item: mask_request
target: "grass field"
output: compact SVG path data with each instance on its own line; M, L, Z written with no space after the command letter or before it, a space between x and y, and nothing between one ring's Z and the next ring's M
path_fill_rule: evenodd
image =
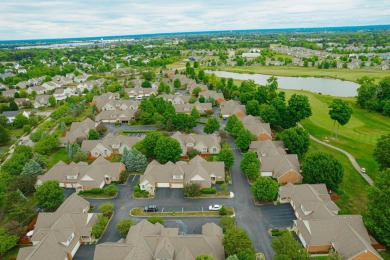
M302 121L301 124L308 130L310 134L321 140L328 138L329 143L342 149L352 154L356 159L360 166L366 168L368 174L371 178L375 179L378 173L378 166L372 155L378 138L382 135L390 134L390 122L389 118L373 112L371 113L367 111L356 107L354 98L343 98L348 101L353 109L353 113L349 123L344 126L340 126L339 131L338 139L329 139L334 122L330 118L328 114L329 110L327 106L331 103L334 97L316 94L306 91L282 90L286 92L286 100L294 93L306 95L309 99L312 109L313 115L309 118Z
M69 157L65 149L66 148L57 148L57 151L55 152L50 156L49 155L48 164L48 169L50 169L58 162L62 160L64 162L69 162Z
M346 193L340 196L336 203L340 208L340 214L357 214L361 213L366 209L367 197L367 189L369 185L363 178L354 168L345 155L335 150L318 143L311 141L311 145L308 154L315 151L321 151L332 154L334 156L341 162L344 168L344 176L340 188Z
M313 77L334 78L356 82L360 77L366 76L373 77L377 82L384 78L384 77L388 76L388 72L380 70L358 69L322 69L307 67L285 66L266 66L255 65L251 66L218 67L210 68L208 69L217 69L225 71L241 73L257 73L278 76L309 77Z

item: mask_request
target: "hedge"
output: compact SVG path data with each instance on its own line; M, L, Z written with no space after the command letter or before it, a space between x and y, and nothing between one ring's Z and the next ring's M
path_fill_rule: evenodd
M201 189L201 193L204 194L215 194L217 190L216 189L215 187L211 188L205 188Z

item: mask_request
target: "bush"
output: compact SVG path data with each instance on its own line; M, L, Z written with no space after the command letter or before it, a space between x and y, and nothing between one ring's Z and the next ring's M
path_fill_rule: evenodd
M277 236L281 236L283 234L287 232L287 230L272 229L271 231L271 235L275 237Z
M93 189L82 191L79 192L80 196L82 194L102 194L104 193L104 189L99 188L95 188Z
M94 238L100 238L106 227L109 221L110 220L106 217L102 215L98 215L98 222L94 224L93 228L92 226L92 231L91 233Z
M200 184L191 182L189 183L184 184L184 186L182 190L185 197L196 197L200 195L201 193L200 188Z
M224 184L226 182L222 181L216 181L216 184Z
M201 193L204 194L215 194L217 190L215 189L217 188L213 187L211 188L205 188L201 189Z
M105 202L107 203L104 203L98 206L98 209L103 215L108 216L112 213L114 208L114 204L109 202Z
M103 189L104 194L109 196L113 196L117 194L118 192L118 188L114 185L112 184L104 188Z
M159 224L164 225L165 222L163 218L157 216L154 216L150 217L146 220L153 224L157 223L161 223Z
M228 214L228 210L227 209L223 204L221 208L219 211L219 215L224 216Z
M119 232L121 236L126 236L130 228L130 227L134 225L134 223L133 219L129 218L125 218L127 219L121 219L116 226L116 228Z
M26 133L31 133L32 128L31 127L30 125L24 125L23 128L23 132Z
M221 191L227 191L228 187L228 184L227 183L223 183L220 188L221 188Z

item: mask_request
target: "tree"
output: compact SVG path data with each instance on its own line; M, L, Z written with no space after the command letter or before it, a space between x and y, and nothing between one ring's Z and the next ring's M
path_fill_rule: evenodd
M290 232L287 232L272 240L272 247L274 250L276 254L274 259L278 259L282 260L285 259L309 259L309 253L302 246L298 241L296 241Z
M31 133L32 129L30 125L24 125L23 128L23 132L26 133Z
M148 81L146 80L142 82L141 87L144 88L151 88L152 86L152 84Z
M187 182L189 183L185 183L182 190L185 197L195 197L200 196L201 193L200 188L200 184L193 182Z
M303 178L306 183L325 183L327 187L335 191L337 191L341 182L342 182L344 171L342 164L332 155L321 151L317 151L307 155L303 163L302 170L302 174Z
M91 107L91 112L93 115L97 115L99 112L98 108L97 108L96 104L93 104Z
M17 236L18 237L24 234L26 230L26 227L25 227L20 223L14 220L13 220L9 222L8 222L3 225L3 227L9 235Z
M253 137L250 131L245 129L242 129L238 134L238 135L235 141L235 144L243 151L248 149L251 142L252 142L253 138Z
M300 158L309 150L310 144L310 138L309 134L304 128L296 126L297 127L290 128L284 131L281 135L281 139L292 154L297 154Z
M197 260L213 260L215 259L211 256L209 255L205 255L203 254L198 256L194 259Z
M121 162L126 166L126 170L132 172L144 172L147 166L147 159L145 155L144 155L136 149L132 149L128 150L125 147L122 155Z
M200 115L198 111L195 106L192 108L192 110L190 114L192 117L196 119L196 120L200 118Z
M163 218L158 216L152 216L150 217L146 220L153 224L157 223L161 223L159 224L164 225L165 222Z
M42 139L34 145L34 151L43 155L47 155L51 152L55 150L59 145L59 143L58 138L54 137L53 135L49 135Z
M31 176L33 175L37 175L42 173L42 168L40 164L33 159L30 159L24 166L22 172L22 174Z
M45 182L40 186L36 189L35 197L37 202L38 207L50 210L53 210L60 206L64 199L64 194L63 189L59 186L59 182L54 180L50 180Z
M7 129L2 125L0 125L0 145L2 146L7 144L11 139L10 133L9 133L8 129Z
M312 113L309 101L307 96L301 95L293 94L289 100L288 102L288 106L289 116L290 116L292 121L296 123L297 123L304 119L305 118L309 117L313 114Z
M57 103L56 99L52 96L51 95L48 99L49 105L50 107L54 107L56 104Z
M29 119L21 113L20 113L16 115L14 120L13 123L16 128L22 128L23 126L28 124L29 123Z
M233 151L232 151L230 146L228 143L224 143L226 144L223 144L221 149L217 157L218 159L218 161L223 161L225 165L225 167L230 168L234 165L234 159L235 159Z
M246 111L248 115L257 116L261 115L260 114L260 105L258 101L256 100L251 100L247 102L246 107Z
M62 133L65 133L67 129L67 127L65 123L64 122L60 122L62 123L60 124Z
M239 121L237 116L235 115L233 115L228 118L225 128L225 131L229 132L230 133L231 133L233 129L237 124Z
M199 93L201 92L201 88L199 87L195 87L193 90L192 94L197 97L198 97Z
M98 211L100 211L104 216L108 216L112 213L114 208L114 204L109 202L105 202L107 203L104 203L98 206Z
M380 170L385 170L390 167L390 134L386 135L384 135L379 138L375 147L373 155L376 161L378 162Z
M160 138L163 138L163 134L161 132L153 131L149 131L151 132L147 133L143 141L142 142L145 149L145 155L149 158L153 157L155 156L155 152L154 152L157 142Z
M9 105L10 111L15 111L19 110L19 108L15 101L11 100Z
M388 202L390 201L390 167L387 170L379 174L374 183L374 186L369 187L368 194L368 211L364 215L364 222L369 230L375 237L378 241L382 243L388 247L390 246L390 223L389 219L390 213L390 207Z
M117 194L118 192L118 188L113 184L112 184L108 185L109 186L103 188L104 194L109 196L113 196Z
M100 134L98 135L102 136L107 132L108 128L102 123L101 122L98 126L97 124L96 131Z
M116 228L119 232L120 236L126 236L131 226L133 226L135 224L133 219L129 218L124 218L126 219L122 219L117 223Z
M97 130L93 129L90 129L88 133L88 140L98 140L99 138L99 132L98 134Z
M15 246L19 240L19 237L17 236L12 235L8 234L4 228L0 228L0 255L4 254L7 251Z
M329 109L329 114L332 120L334 120L333 129L332 127L331 138L333 135L334 129L336 121L337 121L338 125L337 129L336 138L338 137L338 131L340 123L343 126L348 123L350 119L353 112L352 108L349 106L348 102L344 101L340 99L334 99L330 105L329 104L330 111Z
M214 132L219 130L220 126L220 125L217 119L213 117L210 118L209 117L204 127L203 131L208 134L210 134L214 133Z
M35 186L37 178L37 176L33 176L25 175L22 174L22 175L15 176L15 177L12 182L9 186L9 190L14 191L20 190L24 195L29 195L34 193L35 191Z
M256 198L262 201L272 201L276 199L278 192L278 186L279 186L277 182L269 177L265 177L259 176L252 186L252 192L255 198Z
M229 228L228 228L225 233L222 242L227 256L233 255L246 250L247 249L251 250L254 254L255 251L253 247L252 242L249 236L245 230L239 227L233 226Z
M174 80L173 84L175 89L177 89L181 88L181 83L180 78L179 80L178 78Z
M235 226L236 224L236 218L231 216L223 216L220 220L220 224L223 229L224 233L225 233L227 229L231 229L230 228Z
M157 160L161 162L162 163L167 163L168 161L175 162L179 160L182 152L180 145L178 141L170 137L161 137L157 142L154 151Z

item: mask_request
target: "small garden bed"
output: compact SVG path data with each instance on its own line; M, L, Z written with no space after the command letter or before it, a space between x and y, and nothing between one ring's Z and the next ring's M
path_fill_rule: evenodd
M118 193L118 188L114 185L113 184L101 189L102 188L97 188L84 191L81 191L77 194L84 198L89 198L104 199L108 199L116 197Z
M148 192L144 190L141 190L139 185L138 183L135 187L134 185L133 193L133 197L136 198L152 198L151 194Z
M289 231L285 229L271 229L270 231L270 235L273 237L277 237L282 235L287 232Z

